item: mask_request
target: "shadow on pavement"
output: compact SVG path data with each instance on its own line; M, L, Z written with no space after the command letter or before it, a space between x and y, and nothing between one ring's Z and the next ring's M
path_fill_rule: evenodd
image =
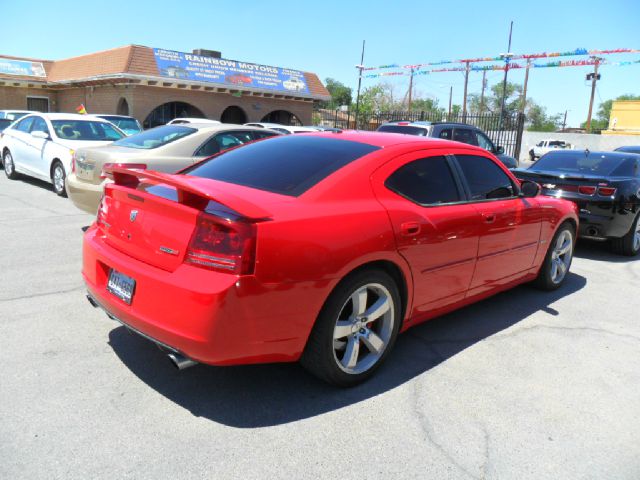
M597 261L617 263L628 263L640 258L640 256L633 257L620 255L613 252L610 242L586 240L580 240L577 244L574 252L574 256L580 258Z
M52 184L35 178L26 176L21 174L15 181L27 183L33 186L38 187L51 192L55 195Z
M543 310L554 316L561 313L549 307L552 303L581 289L587 284L584 277L571 273L562 288L554 292L542 292L525 285L415 327L400 335L394 349L384 364L368 382L350 389L340 389L329 386L311 376L297 364L276 364L234 367L214 367L201 365L179 372L172 366L164 354L150 342L130 333L123 326L110 331L109 343L122 362L139 378L161 394L190 411L193 415L238 428L254 428L283 424L315 416L360 402L397 387L429 370L478 342L515 324L537 311Z

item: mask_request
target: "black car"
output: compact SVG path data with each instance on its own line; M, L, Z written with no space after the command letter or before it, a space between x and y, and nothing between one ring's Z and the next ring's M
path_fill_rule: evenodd
M573 200L578 206L580 223L579 235L585 238L600 240L611 239L615 252L629 256L637 255L640 249L640 155L626 152L591 152L587 150L560 150L547 153L528 169L514 169L514 173L518 178L538 182L542 187L542 194Z
M432 137L456 141L481 147L493 153L507 168L512 169L518 167L518 162L515 158L505 154L503 146L496 146L482 130L476 126L463 123L452 122L406 121L394 121L382 125L376 130L380 132L398 133Z

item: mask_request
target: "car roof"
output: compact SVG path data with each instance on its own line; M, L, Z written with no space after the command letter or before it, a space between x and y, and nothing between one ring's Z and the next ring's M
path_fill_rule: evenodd
M453 142L449 140L396 133L371 131L345 130L336 132L329 131L316 132L300 135L311 135L339 139L367 144L379 147L387 147L405 144L422 144L428 148L451 147L453 144L460 148L480 148L457 142Z
M189 123L187 124L172 124L162 125L154 128L159 128L167 126L170 127L177 127L194 128L200 131L208 131L212 132L219 131L259 131L267 131L279 134L279 133L272 130L253 126L249 126L225 123Z
M178 117L171 120L170 121L172 122L178 120L183 121L187 121L191 123L215 123L213 122L221 123L221 122L204 118L192 117Z
M10 109L2 109L0 112L5 112L24 113L38 113L40 112L26 110Z
M135 119L134 117L125 115L111 114L105 114L99 113L101 114L87 114L90 116L101 117L99 118L106 117L110 117L128 119Z
M287 127L284 125L275 123L263 122L248 122L244 125L255 126L262 126L266 128L277 127Z
M618 151L591 151L587 149L581 150L556 150L554 149L545 154L544 157L553 155L554 156L578 156L582 155L597 156L605 156L611 158L632 158L637 157L640 155L632 152Z
M50 120L74 120L97 121L109 123L106 120L94 117L91 115L85 115L69 113L49 113L31 112L31 115L38 115Z

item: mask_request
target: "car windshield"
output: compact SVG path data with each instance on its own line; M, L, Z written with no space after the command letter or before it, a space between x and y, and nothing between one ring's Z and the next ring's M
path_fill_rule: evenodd
M107 120L115 125L122 130L128 132L138 132L142 131L136 119L131 118L112 116L101 116L101 118Z
M549 141L548 145L551 147L565 147L565 142L563 141Z
M406 134L423 136L427 136L427 129L420 127L409 126L393 125L384 125L378 128L378 132L385 132Z
M197 165L185 172L190 175L207 178L290 196L299 196L325 178L346 165L361 157L379 149L379 147L356 142L321 137L288 135L275 137L268 140L245 145L240 148L230 150Z
M124 139L114 142L114 145L131 148L140 149L154 149L165 145L190 135L198 131L197 129L180 125L166 125L151 129Z
M562 173L575 174L601 175L605 176L614 174L619 167L621 167L627 158L620 154L577 152L569 154L565 153L554 153L553 152L545 155L528 169L532 171L557 171Z
M99 121L79 120L51 120L55 133L58 138L66 140L85 141L112 141L121 139L124 135L110 124L106 122Z

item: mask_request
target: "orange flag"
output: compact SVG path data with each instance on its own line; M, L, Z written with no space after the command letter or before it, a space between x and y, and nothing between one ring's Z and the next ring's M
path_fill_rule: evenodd
M80 104L77 108L76 106L76 111L79 115L80 114L86 115L87 113L87 112L84 105L82 104Z

